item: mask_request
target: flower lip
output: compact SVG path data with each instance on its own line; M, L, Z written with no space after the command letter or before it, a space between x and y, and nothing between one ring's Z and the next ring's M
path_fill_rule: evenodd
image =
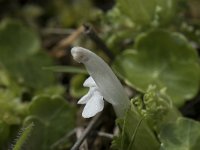
M91 76L88 78L87 78L83 84L84 87L96 87L97 86L95 82Z
M102 111L104 107L104 103L103 96L97 91L96 91L93 96L89 99L85 106L83 110L82 115L85 118L89 118L94 116L98 113Z
M95 82L91 76L83 83L86 84L85 87L89 87L90 88L87 94L81 98L78 102L78 104L85 104L85 106L83 110L82 115L84 118L88 118L92 117L98 113L99 112L103 110L104 106L104 102L103 97L98 88Z
M75 60L80 63L85 62L90 58L86 57L88 55L84 55L84 48L80 47L74 47L71 49L71 53L74 59Z

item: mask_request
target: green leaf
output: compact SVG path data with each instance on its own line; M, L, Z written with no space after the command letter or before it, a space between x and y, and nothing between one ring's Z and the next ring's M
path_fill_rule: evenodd
M160 150L199 150L200 146L200 124L199 122L189 119L179 117L176 122L166 125L162 130L160 134L161 146Z
M52 98L51 98L47 96L39 96L34 99L31 103L29 110L30 112L24 123L24 125L28 124L32 122L33 122L35 126L27 144L26 145L26 149L48 150L49 150L52 144L62 137L68 132L74 128L75 124L75 108L69 105L64 99L56 97Z
M64 86L60 85L52 85L54 86L50 86L44 89L37 91L38 92L34 94L39 95L43 95L54 96L58 95L56 96L64 95L65 94L65 90L66 90Z
M135 108L131 107L127 112L125 118L123 119L118 119L117 122L121 130L119 136L114 139L112 147L113 149L122 150L129 150L127 149L134 150L158 150L160 146L160 145L155 136L152 130L141 116L135 112Z
M156 26L158 24L163 24L169 22L174 16L176 9L176 4L177 2L173 0L131 0L117 0L118 5L121 12L127 16L135 23L139 25L146 25L153 24L153 26L156 22Z
M85 69L77 68L79 67L67 66L51 66L49 67L44 67L45 70L48 70L58 72L71 73L75 73L88 74L86 70Z
M26 57L24 60L15 62L17 63L16 64L15 66L13 61L11 66L11 64L5 69L10 69L8 70L12 73L19 79L21 78L20 82L24 83L23 84L28 86L32 88L37 88L37 90L47 87L51 85L54 85L55 81L55 77L52 72L48 72L42 69L45 66L50 65L52 64L52 60L46 54L42 52L40 52L30 57Z
M178 105L182 105L185 100L193 98L197 94L199 87L199 62L197 53L193 47L190 44L181 34L176 33L172 33L162 30L155 30L141 35L136 39L135 48L137 50L127 50L120 55L114 62L113 67L117 74L124 79L126 83L133 87L142 92L146 91L149 85L155 85L161 89L167 87L167 93L172 99L174 103Z
M40 47L40 42L38 37L33 31L28 28L24 26L18 21L4 20L0 25L0 54L1 61L12 61L16 59L22 59L28 55L32 55L38 52L38 51Z
M40 41L38 37L35 33L35 32L26 27L19 22L17 21L3 21L0 25L0 62L2 66L6 69L11 76L15 78L18 82L28 86L32 88L42 88L51 84L54 82L54 78L53 73L47 73L41 68L44 66L52 65L52 61L44 52L40 52Z

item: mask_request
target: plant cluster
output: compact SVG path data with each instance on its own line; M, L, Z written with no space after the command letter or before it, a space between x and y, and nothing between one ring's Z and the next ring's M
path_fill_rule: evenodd
M99 0L71 1L62 0L26 1L21 0L15 1L0 0L0 111L0 149L4 150L8 149L19 150L27 149L32 150L55 150L76 149L78 143L86 149L146 150L181 150L185 149L200 150L200 128L199 117L200 97L199 93L200 73L199 55L200 43L200 4L199 0L118 0L99 3ZM111 140L106 140L99 136L101 131L112 134ZM98 122L96 126L91 127L95 118L91 120L81 119L96 116ZM82 137L78 134L80 129L78 126L84 127L86 124L86 129ZM78 104L85 104L81 117L82 108L75 104L79 98ZM89 93L83 86L89 87ZM113 130L118 130L117 135ZM122 86L118 78L123 82ZM114 114L110 106L113 106ZM102 146L96 146L98 142ZM74 61L85 64L78 64Z

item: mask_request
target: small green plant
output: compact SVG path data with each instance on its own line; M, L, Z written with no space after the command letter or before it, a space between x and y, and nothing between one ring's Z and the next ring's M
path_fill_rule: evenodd
M0 150L40 150L95 149L136 150L200 150L199 100L200 94L200 64L199 60L200 38L200 0L111 0L101 1L97 0L71 1L63 0L35 1L16 1L0 0L0 137ZM75 61L82 63L78 65Z
M22 128L19 133L19 138L16 139L16 142L13 147L12 150L23 150L25 146L26 142L27 144L28 139L31 134L32 131L34 127L34 124L32 123L30 124L26 127Z

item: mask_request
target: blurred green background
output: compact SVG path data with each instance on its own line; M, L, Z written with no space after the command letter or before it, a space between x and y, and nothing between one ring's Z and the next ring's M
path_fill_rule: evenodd
M16 142L25 130L25 140L18 144L18 149L37 150L44 150L55 149L62 150L69 149L77 139L76 135L66 137L70 131L78 127L85 127L89 120L82 119L81 114L82 108L76 105L77 100L88 91L81 86L88 75L83 66L73 61L69 50L74 46L81 46L92 50L103 58L110 65L129 91L129 97L132 97L139 93L143 95L150 85L155 85L160 89L166 88L166 92L172 99L174 105L181 111L183 115L196 120L200 120L199 67L200 33L200 1L198 0L120 0L0 0L0 149L4 150L16 148ZM109 105L104 112L100 125L98 125L97 130L113 134L115 127L115 114ZM99 137L95 135L89 138L89 149L110 149L111 139ZM31 134L29 134L26 127L30 128Z

